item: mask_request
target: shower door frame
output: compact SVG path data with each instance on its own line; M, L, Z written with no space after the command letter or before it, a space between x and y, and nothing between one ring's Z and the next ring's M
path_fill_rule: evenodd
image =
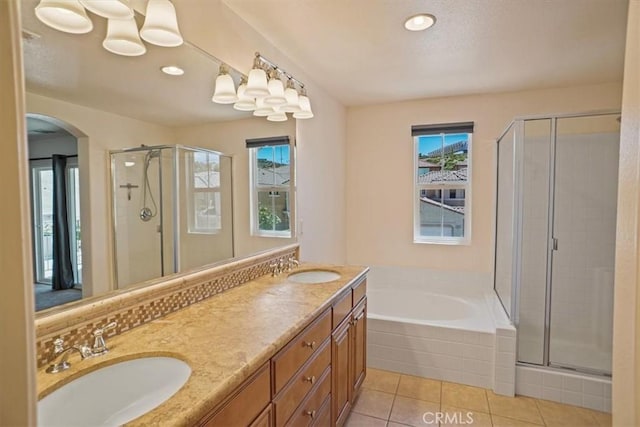
M499 143L507 135L510 129L514 126L513 170L514 190L513 205L513 248L515 252L512 271L511 308L510 312L505 311L512 322L518 330L519 320L519 305L521 285L523 216L524 153L524 125L526 121L535 120L550 120L549 163L549 184L547 238L547 265L545 289L545 303L543 364L519 361L516 353L516 364L526 366L576 372L610 378L611 372L575 366L570 366L551 363L550 358L551 336L552 282L554 242L556 161L557 123L558 119L611 115L621 115L621 110L608 109L576 113L528 115L515 117L496 140L497 160L500 156ZM494 257L497 249L498 211L498 198L496 197L495 204L496 220L494 238ZM498 170L496 167L496 194L498 194ZM495 272L494 274L494 291L497 295ZM494 258L494 271L497 260ZM498 294L498 299L502 302Z

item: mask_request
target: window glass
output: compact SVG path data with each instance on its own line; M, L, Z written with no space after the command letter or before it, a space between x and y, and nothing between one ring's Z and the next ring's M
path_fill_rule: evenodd
M415 186L417 195L415 212L414 241L420 243L466 243L469 238L469 226L470 222L468 200L470 189L470 155L471 133L441 133L436 135L420 135L414 137L415 153L416 157Z

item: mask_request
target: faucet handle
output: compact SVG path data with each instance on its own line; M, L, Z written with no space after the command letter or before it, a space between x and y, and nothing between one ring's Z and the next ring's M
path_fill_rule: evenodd
M108 347L107 349L106 343L103 337L103 333L107 330L115 328L118 324L114 321L100 328L98 328L93 331L94 341L92 349L92 355L99 355L104 354L108 352Z
M96 337L102 336L105 331L115 328L117 326L117 322L114 321L100 328L96 328L92 333L93 336Z
M56 355L64 351L64 342L62 338L59 337L53 341L54 349L54 354L56 354Z

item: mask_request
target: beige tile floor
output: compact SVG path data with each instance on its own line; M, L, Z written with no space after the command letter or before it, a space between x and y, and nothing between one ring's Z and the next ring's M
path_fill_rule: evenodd
M396 373L369 368L361 393L346 424L347 427L459 426L530 427L536 426L571 427L594 426L611 426L611 415L583 408L520 396L513 398L496 395L490 390L458 384L404 375ZM442 414L440 420L436 418L438 413Z

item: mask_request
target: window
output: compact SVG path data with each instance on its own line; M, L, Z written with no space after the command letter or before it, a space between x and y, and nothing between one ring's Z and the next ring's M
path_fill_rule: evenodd
M220 156L213 152L187 152L186 156L187 162L187 175L189 203L188 202L189 233L214 234L219 232L222 227L221 196L220 189Z
M289 137L264 138L247 140L247 146L250 150L251 174L251 226L252 234L257 236L278 237L292 237L292 226L293 222L292 207L292 194L294 190L292 179L293 150L289 142Z
M414 143L415 172L414 177L414 243L435 243L468 244L470 240L471 211L470 207L471 193L471 143L473 128L473 122L448 124L412 126L412 132Z

